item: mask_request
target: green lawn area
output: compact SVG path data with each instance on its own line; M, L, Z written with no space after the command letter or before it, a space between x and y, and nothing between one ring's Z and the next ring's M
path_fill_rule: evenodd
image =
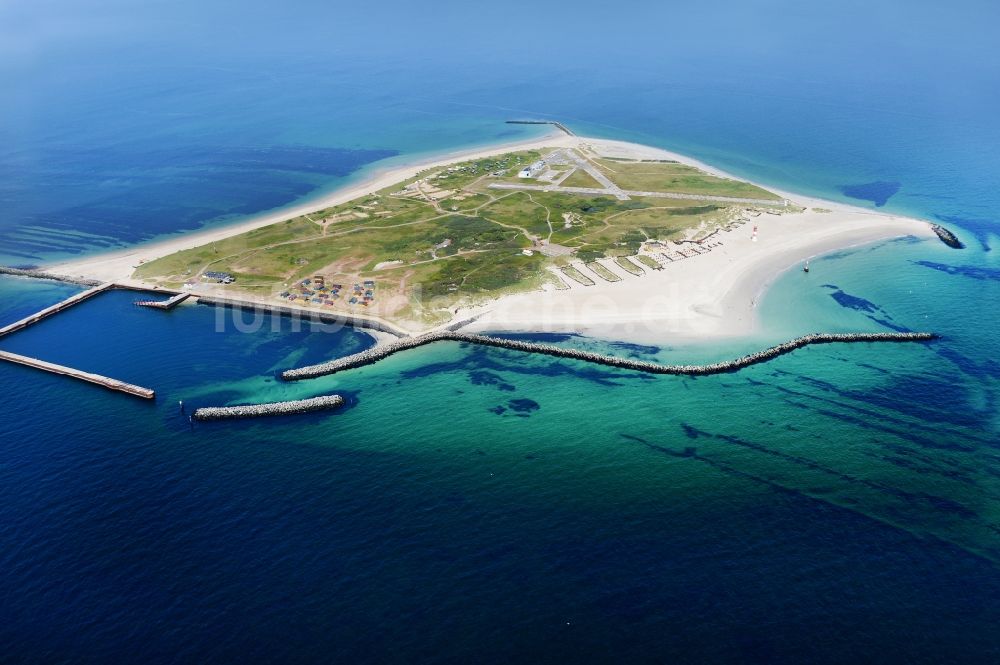
M491 203L480 211L480 215L484 218L505 226L522 228L532 234L543 238L548 237L549 227L546 221L547 213L546 207L536 202L545 200L538 192L516 192L502 195L495 202ZM556 217L557 220L561 222L561 218Z
M571 187L594 188L602 188L604 187L588 173L581 169L577 169L566 179L562 181L561 186Z
M629 162L596 158L595 163L611 180L624 189L636 191L652 191L670 193L679 193L773 200L780 200L779 196L747 182L717 177L690 166L674 162Z

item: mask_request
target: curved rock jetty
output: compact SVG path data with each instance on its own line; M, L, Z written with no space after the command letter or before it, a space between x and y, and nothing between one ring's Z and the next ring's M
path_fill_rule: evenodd
M872 342L905 342L928 341L938 338L936 334L923 332L837 333L821 333L806 335L772 347L732 360L702 365L668 365L647 361L613 356L550 345L444 330L380 345L358 353L321 364L284 371L281 376L289 381L313 378L372 364L395 353L440 341L454 341L508 349L584 361L608 366L657 374L688 375L709 375L736 371L754 364L764 362L810 344Z
M250 418L279 415L297 414L336 408L344 404L344 399L339 395L328 395L308 399L250 405L246 405L226 407L207 407L196 409L192 416L196 420L203 421Z

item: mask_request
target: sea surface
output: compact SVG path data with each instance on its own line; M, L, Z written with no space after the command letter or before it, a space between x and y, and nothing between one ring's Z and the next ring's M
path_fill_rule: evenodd
M0 342L1 348L155 388L154 404L16 365L0 366L0 662L493 662L1000 663L1000 215L1000 56L992 33L1000 15L989 3L849 2L806 8L799 3L751 1L706 9L624 2L613 10L644 21L609 21L606 7L580 2L572 14L542 4L491 6L472 13L448 1L423 13L393 2L377 2L379 12L309 2L296 13L269 3L193 3L186 0L137 9L119 1L84 9L62 2L19 3L0 10L0 84L14 93L0 108L0 263L28 265L129 245L307 201L384 166L452 150L536 136L540 129L503 124L510 117L557 118L581 133L671 148L768 185L945 223L967 244L957 251L935 241L904 239L833 253L781 276L760 300L761 329L752 338L648 347L570 336L537 336L542 341L670 362L727 359L811 331L931 330L943 336L931 344L813 346L737 373L706 378L656 376L444 342L336 376L287 384L278 371L356 352L375 343L367 333L190 304L168 313L134 307L135 292L108 292ZM247 422L190 424L193 408L330 394L349 398L338 412ZM59 283L0 277L0 325L17 319L78 291Z

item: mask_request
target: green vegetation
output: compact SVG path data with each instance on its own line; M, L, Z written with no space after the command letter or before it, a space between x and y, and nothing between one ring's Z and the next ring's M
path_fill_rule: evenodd
M609 195L493 189L489 185L500 182L527 184L516 172L552 151L522 151L425 171L408 180L357 199L142 264L134 276L171 287L199 279L206 270L232 273L237 283L217 288L269 297L293 289L304 279L323 274L330 283L349 284L371 279L377 283L379 316L433 322L447 320L455 306L550 284L564 289L567 285L545 268L561 265L564 276L582 284L593 284L591 277L566 264L571 260L582 261L601 278L618 282L622 277L593 261L614 257L621 268L637 275L659 266L651 257L635 256L645 241L677 239L707 233L729 222L748 206L704 201L640 197L623 201ZM601 159L596 161L612 180L625 189L706 194L777 200L776 196L747 183L721 179L677 163ZM576 170L563 184L570 187L601 187L586 171ZM548 258L538 251L545 241L573 249L573 257ZM354 311L364 306L338 298L334 307ZM571 165L556 165L554 169L565 171Z
M592 160L610 179L623 189L637 191L649 191L760 199L779 201L780 197L757 186L741 181L723 178L709 174L694 167L674 162L656 162L648 161L636 162L614 161L603 159Z
M601 278L609 282L614 282L621 281L621 277L613 272L603 265L595 261L586 264L587 267Z
M588 286L594 285L595 283L591 278L585 275L576 268L571 266L568 266L561 268L562 273L571 279L581 284Z
M649 256L640 254L634 257L637 261L641 263L645 266L651 269L657 270L663 267L653 258Z
M562 181L561 186L571 187L592 188L602 188L602 185L588 173L581 169L576 169L569 177Z
M623 269L636 276L640 276L644 273L643 269L627 257L621 256L615 259L616 263Z

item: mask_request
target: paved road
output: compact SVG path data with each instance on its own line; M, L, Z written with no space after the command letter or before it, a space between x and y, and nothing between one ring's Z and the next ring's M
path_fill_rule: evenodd
M613 182L598 168L575 152L566 150L563 154L568 154L571 160L576 164L579 169L583 170L604 186L604 193L611 194L620 200L629 200L629 195Z
M524 185L516 183L491 183L488 188L494 189L569 193L574 194L613 195L622 200L627 200L631 197L644 197L721 202L726 203L773 205L788 206L788 201L784 199L778 200L745 198L677 193L622 190L616 186L613 188L593 188L569 187L550 185Z

